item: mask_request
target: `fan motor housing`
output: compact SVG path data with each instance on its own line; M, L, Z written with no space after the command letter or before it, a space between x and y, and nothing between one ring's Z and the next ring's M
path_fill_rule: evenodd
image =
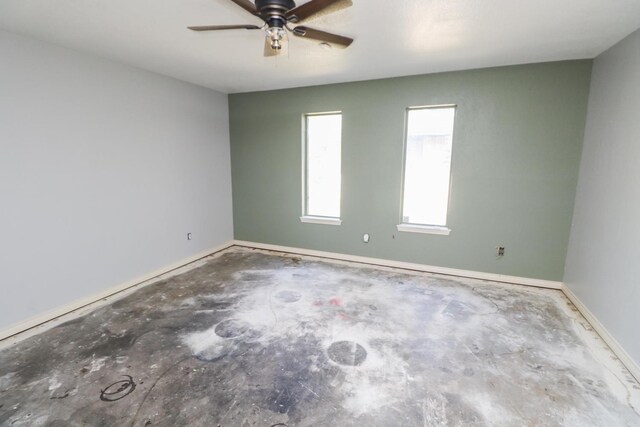
M279 10L283 12L293 9L296 5L293 0L255 0L256 8L260 11Z
M283 28L287 22L286 13L297 6L293 0L256 0L255 4L260 14L267 23L270 28Z

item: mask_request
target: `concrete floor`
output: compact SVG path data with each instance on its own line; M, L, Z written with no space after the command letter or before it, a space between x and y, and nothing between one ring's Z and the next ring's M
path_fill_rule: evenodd
M509 285L321 261L244 249L232 249L180 274L164 279L110 304L24 340L7 344L0 352L0 425L97 426L187 425L192 426L545 426L640 426L640 388L560 292Z

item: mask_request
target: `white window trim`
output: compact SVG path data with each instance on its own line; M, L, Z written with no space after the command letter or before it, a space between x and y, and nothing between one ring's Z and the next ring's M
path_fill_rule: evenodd
M445 226L428 225L424 225L404 223L397 225L397 230L401 232L407 232L427 234L444 235L450 235L451 231L452 230Z
M330 217L308 216L301 216L299 220L303 223L307 223L327 225L334 225L338 226L342 224L342 220L340 218Z

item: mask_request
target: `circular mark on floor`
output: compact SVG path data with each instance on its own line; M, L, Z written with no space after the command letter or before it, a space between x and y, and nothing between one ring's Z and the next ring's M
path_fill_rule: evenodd
M359 344L352 341L339 341L331 344L328 349L327 352L330 359L339 364L349 366L359 366L364 362L367 356L366 350Z
M117 401L123 398L131 393L136 389L136 385L132 377L128 375L123 375L126 379L115 382L106 387L104 390L101 390L100 399L104 401L111 402Z
M195 355L196 359L203 362L216 362L227 356L229 354L229 350L225 349L219 350L221 349L207 349Z
M287 303L291 303L296 302L301 299L301 294L295 291L288 290L284 290L279 292L275 295L276 298L282 302Z
M223 338L234 338L238 337L242 335L249 330L249 325L245 322L240 320L231 319L225 320L217 324L215 328L215 333L219 336Z

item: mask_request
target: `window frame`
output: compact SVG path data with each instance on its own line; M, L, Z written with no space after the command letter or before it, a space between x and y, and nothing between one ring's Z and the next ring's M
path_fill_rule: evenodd
M399 212L399 217L400 221L397 225L397 230L401 232L409 232L426 234L445 235L450 235L451 231L449 227L449 215L451 204L451 198L453 182L453 154L455 134L456 120L458 104L435 104L433 105L412 106L405 108L405 118L403 148L401 174L401 184ZM449 108L453 109L454 116L452 134L451 157L449 171L449 181L446 222L445 225L421 224L404 222L404 211L406 170L408 142L409 116L410 112L416 110L439 109L444 109Z
M313 215L308 214L308 180L309 160L307 155L308 151L309 138L308 131L308 121L309 117L337 115L341 115L340 140L340 169L342 172L342 135L343 127L342 125L344 117L342 111L328 111L324 112L320 112L306 113L302 115L302 180L302 215L299 220L303 223L308 223L326 225L341 225L342 221L341 217L342 213L342 179L340 179L340 216L336 217Z

